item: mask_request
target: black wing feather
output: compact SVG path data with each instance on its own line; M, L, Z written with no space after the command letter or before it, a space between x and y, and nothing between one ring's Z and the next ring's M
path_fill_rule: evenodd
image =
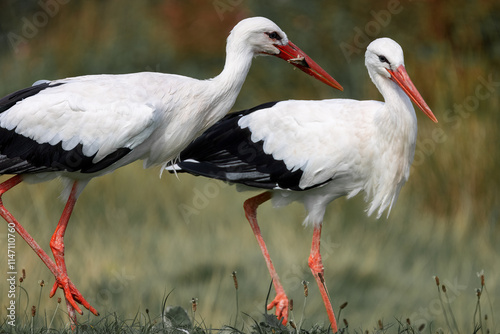
M177 164L182 170L189 173L259 188L270 189L278 188L296 190L306 190L299 187L299 183L303 173L301 169L290 171L282 160L277 160L271 155L264 152L262 140L256 143L251 140L251 133L248 128L242 129L237 122L243 117L259 110L273 107L277 102L269 102L250 109L230 114L207 130L183 151L180 156L180 160Z
M41 91L49 87L56 87L63 84L63 83L52 84L52 86L50 82L45 82L36 85L19 90L8 95L0 99L0 113L2 113L24 99L37 94Z
M121 148L105 157L97 162L93 162L95 155L91 156L87 156L83 154L83 145L79 144L70 150L63 149L61 141L55 145L45 143L41 144L32 139L20 135L11 130L0 128L0 174L20 174L61 171L87 173L94 173L106 168L126 155L131 151L129 148Z

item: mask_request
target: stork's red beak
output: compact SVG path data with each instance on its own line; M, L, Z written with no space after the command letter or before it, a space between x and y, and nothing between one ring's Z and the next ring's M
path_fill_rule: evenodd
M400 65L395 71L387 70L391 75L390 79L400 86L403 90L418 107L433 121L437 123L438 121L437 119L420 94L412 82L403 65Z
M275 45L281 52L275 55L280 58L285 60L291 64L295 66L304 72L314 77L324 83L332 87L343 91L343 87L324 70L306 54L299 48L290 41L289 40L287 45Z

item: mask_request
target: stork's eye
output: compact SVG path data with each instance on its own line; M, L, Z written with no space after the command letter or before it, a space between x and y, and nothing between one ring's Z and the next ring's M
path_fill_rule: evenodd
M379 56L379 60L380 62L384 62L390 64L389 62L385 56Z
M282 39L280 35L276 32L271 32L269 33L270 32L266 33L269 37L269 38L277 40L281 40Z

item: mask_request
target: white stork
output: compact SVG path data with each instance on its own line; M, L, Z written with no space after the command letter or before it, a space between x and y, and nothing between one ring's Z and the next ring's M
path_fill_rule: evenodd
M320 253L320 238L323 219L327 205L341 196L353 197L361 191L365 191L365 200L370 201L368 216L376 210L378 217L395 203L401 188L408 178L414 155L417 133L417 120L411 100L433 121L437 120L411 81L405 69L402 49L396 42L388 38L374 40L368 47L365 56L365 61L370 77L384 98L385 102L342 99L315 101L298 101L294 100L268 103L240 112L230 114L209 129L182 152L178 163L166 169L172 172L176 171L209 177L243 185L242 189L261 188L267 191L244 202L245 213L262 251L272 278L276 293L275 299L268 305L268 309L276 308L276 315L286 323L288 315L288 299L273 265L260 231L256 217L257 206L270 199L275 206L284 206L296 200L304 205L308 214L303 224L313 226L313 239L308 264L318 284L326 308L333 332L337 331L336 321L323 278L324 269Z
M178 75L155 73L140 73L117 75L90 75L51 81L38 81L33 86L13 93L0 100L0 174L17 174L0 185L0 196L8 190L22 181L39 182L61 177L65 184L64 196L68 200L50 243L55 263L50 258L0 202L0 214L34 250L55 276L55 283L50 293L51 298L58 288L63 288L71 320L76 321L74 310L82 314L77 302L98 316L97 311L86 301L68 277L64 257L63 237L76 200L90 179L111 172L136 160L144 160L144 166L165 165L174 158L197 136L225 115L233 105L248 73L253 57L259 55L273 55L283 59L332 87L343 89L336 81L289 40L284 32L274 22L262 17L244 19L236 25L227 39L226 60L223 71L217 76L208 80L199 80Z

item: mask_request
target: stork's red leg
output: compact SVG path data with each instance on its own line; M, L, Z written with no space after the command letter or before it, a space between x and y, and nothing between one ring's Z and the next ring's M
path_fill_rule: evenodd
M51 290L50 297L54 295L58 286L64 289L68 308L68 312L72 321L75 321L74 304L76 305L75 300L79 302L97 316L98 315L97 311L89 305L66 275L63 273L59 267L38 244L24 228L4 206L1 197L5 192L22 182L22 176L17 175L0 184L0 214L7 222L9 226L13 226L17 232L35 252L49 269L55 277L56 282L53 289ZM66 209L66 225L71 211L68 213ZM68 298L66 291L70 291L71 293ZM62 287L66 285L66 290ZM73 201L71 209L74 205ZM62 216L65 216L64 211Z
M50 242L50 247L54 256L55 261L60 273L55 282L49 296L51 297L54 295L58 288L62 288L64 292L69 316L76 323L75 309L79 314L83 314L77 303L78 302L94 314L99 316L99 314L83 297L70 280L68 276L64 256L64 236L68 222L76 202L77 198L76 192L77 190L77 182L75 181L71 190L71 192L60 219Z
M6 220L9 225L14 227L17 232L27 243L35 252L41 259L53 274L57 276L58 272L57 268L55 264L52 260L21 225L13 216L4 206L1 197L4 193L23 181L21 175L17 175L0 184L0 215Z
M283 319L283 324L286 325L288 318L288 310L289 302L272 262L265 243L261 234L260 228L257 221L256 211L259 205L265 202L271 198L271 192L265 192L261 194L251 198L245 201L244 204L245 215L249 222L265 259L269 272L271 276L276 293L276 297L274 299L267 307L268 311L275 307L276 307L276 315L279 319Z
M312 244L311 251L308 263L314 277L318 285L329 319L333 333L336 333L338 330L336 321L331 303L324 279L324 268L322 262L320 251L320 241L322 225L321 224L314 227Z

